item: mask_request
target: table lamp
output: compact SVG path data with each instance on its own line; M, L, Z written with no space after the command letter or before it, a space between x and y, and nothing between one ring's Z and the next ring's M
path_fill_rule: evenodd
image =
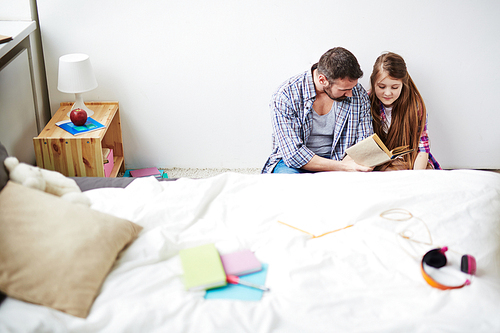
M76 97L76 101L67 115L68 116L73 109L82 109L86 111L88 117L92 116L95 113L85 105L82 98L82 93L90 91L94 89L98 86L90 60L89 56L85 54L77 53L73 54L62 55L59 59L58 86L58 90L64 93L74 93Z

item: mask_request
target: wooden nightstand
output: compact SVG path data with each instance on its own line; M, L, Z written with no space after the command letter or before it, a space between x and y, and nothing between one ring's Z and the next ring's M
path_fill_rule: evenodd
M57 171L67 176L76 177L105 177L102 148L113 148L114 164L110 177L116 177L118 173L125 171L122 136L118 102L85 102L88 107L96 113L91 117L107 127L103 129L75 136L57 126L56 122L70 119L67 115L74 103L63 103L55 114L39 135L33 139L37 166L45 169Z

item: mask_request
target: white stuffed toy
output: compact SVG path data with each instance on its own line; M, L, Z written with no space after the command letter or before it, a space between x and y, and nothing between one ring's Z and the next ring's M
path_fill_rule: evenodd
M43 169L24 163L20 163L18 159L14 157L8 157L3 161L9 173L9 179L25 186L43 191L60 197L68 201L85 205L90 207L90 201L87 196L84 195L74 180L66 177L62 174L58 172Z

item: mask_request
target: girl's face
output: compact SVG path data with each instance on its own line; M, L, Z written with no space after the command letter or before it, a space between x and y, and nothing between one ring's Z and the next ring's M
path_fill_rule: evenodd
M377 97L386 107L390 107L400 96L403 85L402 79L396 79L389 76L384 72L380 72L377 82L375 85L375 93Z

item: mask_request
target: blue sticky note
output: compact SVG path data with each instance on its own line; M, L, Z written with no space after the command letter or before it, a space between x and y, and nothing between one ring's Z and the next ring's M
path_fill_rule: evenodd
M260 300L262 298L264 291L254 288L237 284L229 284L228 282L227 286L213 289L206 290L205 299L231 299L235 300L256 301ZM258 285L264 286L265 284L268 267L268 264L262 264L262 270L258 272L242 276L239 278Z

